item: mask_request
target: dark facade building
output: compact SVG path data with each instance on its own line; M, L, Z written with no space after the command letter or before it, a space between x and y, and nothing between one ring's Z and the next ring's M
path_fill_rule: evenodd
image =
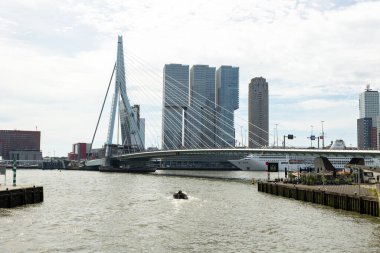
M41 131L30 131L8 130L0 130L0 154L4 160L8 160L12 159L10 152L13 151L40 151L40 147Z
M357 134L358 140L357 138L358 144L358 149L372 149L373 147L371 146L372 142L371 133L373 132L372 127L372 118L370 117L367 117L363 118L357 119L357 128L358 136ZM374 146L375 148L377 147L375 146ZM376 134L375 137L376 139Z
M269 144L269 96L268 83L265 78L261 77L256 77L251 80L249 87L249 98L248 103L249 107L248 114L249 123L248 127L249 131L249 148L259 148L270 145Z

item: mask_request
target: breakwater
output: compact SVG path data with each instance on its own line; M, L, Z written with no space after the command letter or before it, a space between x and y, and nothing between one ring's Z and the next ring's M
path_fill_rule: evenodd
M291 198L298 200L327 206L348 211L356 212L361 214L365 214L377 217L379 217L379 202L377 197L367 196L361 196L353 194L347 194L339 192L326 191L319 186L308 186L288 184L267 182L258 182L258 191L284 197Z
M43 187L39 186L31 186L11 187L13 186L6 187L4 186L0 188L0 208L11 208L23 205L43 202Z

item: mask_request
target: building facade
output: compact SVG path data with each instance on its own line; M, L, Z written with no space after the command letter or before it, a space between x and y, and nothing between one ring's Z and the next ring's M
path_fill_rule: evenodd
M248 126L249 132L248 136L249 140L249 148L259 148L270 145L269 144L269 97L268 84L265 78L260 77L256 77L251 80L249 87L249 95L248 104L249 108L248 113Z
M358 136L357 134L358 149L371 149L371 140L372 122L372 118L370 117L367 117L363 118L357 119L357 128Z
M25 151L30 151L35 155L35 151L40 152L40 147L41 131L30 131L8 130L0 130L0 155L4 160L8 160L12 159L10 152L13 151L24 151L23 154L25 154ZM32 154L30 160L34 160L34 156ZM39 160L39 156L38 156L36 160Z
M185 141L185 147L192 148L200 148L215 147L215 67L210 67L207 65L193 65L190 70L190 85L189 89L190 95L189 106L186 112Z
M86 160L88 155L91 151L91 143L76 143L72 145L72 152L68 153L68 160Z
M162 124L162 149L177 149L182 148L185 144L185 125L186 111L189 104L189 66L180 64L167 64L164 66L163 77L163 101Z
M235 147L234 111L239 108L239 68L230 66L222 66L216 71L216 67L211 67L207 65L193 65L189 71L189 65L171 64L167 64L164 68L163 108L162 129L162 149L194 148Z
M379 107L380 107L379 100L379 92L371 89L368 84L364 92L360 93L359 98L359 118L357 122L357 131L358 149L378 149L379 137L378 121L379 113L380 112ZM369 131L367 125L369 121L370 118L371 124Z
M216 72L215 102L216 106L216 142L218 146L223 147L234 147L235 145L234 111L239 108L239 68L230 66L221 66Z

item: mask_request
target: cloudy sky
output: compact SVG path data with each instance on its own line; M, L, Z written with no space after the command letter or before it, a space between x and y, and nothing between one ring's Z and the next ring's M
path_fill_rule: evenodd
M239 141L244 137L247 126L247 96L250 79L257 76L265 77L269 83L270 97L270 142L273 143L273 128L278 123L278 136L293 133L297 138L289 143L294 146L306 146L311 144L307 138L313 129L313 134L319 134L323 120L327 143L336 139L344 139L347 145L356 146L356 120L358 116L358 95L368 83L375 90L380 90L380 1L328 0L305 1L283 0L236 0L232 1L216 0L99 0L95 1L53 0L1 0L0 8L0 129L37 130L42 132L41 146L44 155L65 155L70 152L72 143L91 141L116 56L117 34L123 35L127 77L127 87L131 103L141 104L143 117L147 120L147 146L156 146L161 134L161 124L162 70L165 63L206 64L217 67L221 65L240 66L240 108L236 113L236 134ZM108 100L95 141L95 147L105 143L110 100Z

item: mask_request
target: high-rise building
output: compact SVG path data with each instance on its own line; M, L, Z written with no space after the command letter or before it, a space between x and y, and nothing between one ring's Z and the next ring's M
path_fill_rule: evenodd
M222 66L216 70L216 85L215 89L216 93L215 95L216 111L216 142L218 146L224 147L228 147L235 146L235 139L234 116L234 111L239 108L239 68L230 66Z
M9 152L20 151L24 151L23 153L30 151L34 154L27 160L40 160L42 156L40 151L40 147L41 131L30 131L8 130L0 130L0 156L5 160L12 159ZM40 153L37 156L35 155L36 151ZM15 159L21 159L16 157L15 157Z
M131 121L127 111L122 101L120 101L119 103L120 109L119 107L119 111L121 134L121 140L123 141L122 145L132 146L136 146L139 142L143 144L145 147L145 119L140 117L140 105L133 105L131 109L132 109L133 114L134 118L134 122ZM139 132L138 134L132 135L130 132L130 128L131 128L130 124L137 124L136 128Z
M185 137L184 133L186 112L189 102L189 65L173 64L167 64L164 66L163 81L163 101L162 124L162 149L177 149L183 147L185 143Z
M269 101L268 84L265 78L261 77L256 77L251 80L249 87L249 96L248 103L249 109L248 113L249 145L250 148L257 148L265 146L268 146L269 142Z
M178 64L167 64L164 68L164 77L163 114L162 145L163 149L174 149L183 147L190 148L230 147L235 145L234 114L234 110L239 108L239 67L221 66L216 72L215 67L211 67L207 65L193 65L189 73L189 66Z
M379 115L379 92L371 89L368 84L364 92L360 93L359 98L359 118L357 122L357 131L358 149L377 149L379 141L379 131L377 127L377 123ZM370 119L372 125L368 126L369 119Z
M371 136L372 122L372 118L370 117L367 117L363 118L357 119L357 136L358 148L361 149L371 149Z
M190 70L190 103L187 112L185 138L185 147L196 148L215 147L215 67L210 67L207 65L193 65Z
M379 115L379 92L377 91L372 90L368 84L366 90L359 95L359 118L362 118L371 117L373 122L372 121L372 126L376 128L376 119Z

